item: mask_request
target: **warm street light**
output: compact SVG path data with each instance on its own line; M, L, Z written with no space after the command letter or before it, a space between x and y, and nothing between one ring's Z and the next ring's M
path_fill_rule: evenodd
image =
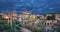
M10 17L7 16L3 18L7 19Z
M9 22L9 18L10 17L6 16L3 18L8 19L8 24Z

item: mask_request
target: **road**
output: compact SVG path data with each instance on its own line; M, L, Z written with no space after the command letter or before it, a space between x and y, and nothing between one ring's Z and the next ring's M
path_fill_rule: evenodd
M21 32L32 32L32 31L23 26L14 25L17 27L21 28Z
M21 32L33 32L28 29L21 27Z

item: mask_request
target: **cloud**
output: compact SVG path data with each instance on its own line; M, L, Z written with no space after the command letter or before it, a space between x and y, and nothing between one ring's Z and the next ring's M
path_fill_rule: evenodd
M30 10L33 11L33 9L35 9L34 12L43 13L43 12L49 12L49 11L52 12L53 11L47 8L56 8L56 9L59 8L60 9L60 0L0 0L0 12L1 10L6 10L6 9L9 9L6 11L16 8L17 10L21 11L21 10L27 9L28 10L28 9ZM38 9L42 8L42 9L45 9L39 12ZM55 9L54 11L56 11ZM16 6L17 5L17 6ZM20 6L19 5L20 5ZM57 8L56 7L57 7Z
M3 0L0 0L0 10L3 9L12 9L14 7L15 3L14 1L9 1L5 0L7 1Z

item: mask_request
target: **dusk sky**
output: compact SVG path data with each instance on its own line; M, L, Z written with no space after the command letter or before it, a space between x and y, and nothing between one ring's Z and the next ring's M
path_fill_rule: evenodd
M16 13L21 13L21 11L27 10L31 12L32 13L37 14L41 14L54 13L55 12L60 13L60 0L0 0L0 14L3 10L5 14L6 13L7 13L14 10L14 9L18 12Z

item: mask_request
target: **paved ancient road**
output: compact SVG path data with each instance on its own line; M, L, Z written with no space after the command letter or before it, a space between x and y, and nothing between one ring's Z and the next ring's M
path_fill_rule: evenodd
M21 32L33 32L28 29L21 27Z

